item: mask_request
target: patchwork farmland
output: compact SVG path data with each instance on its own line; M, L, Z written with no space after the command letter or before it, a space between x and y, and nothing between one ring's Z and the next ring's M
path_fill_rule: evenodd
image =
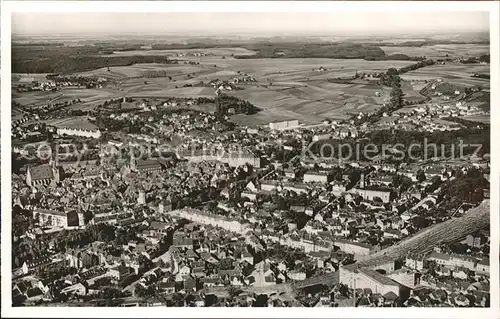
M428 58L433 58L458 57L472 55L470 56L476 55L489 54L489 45L467 44L441 44L437 45L430 45L418 47L406 46L393 46L389 47L383 46L381 48L387 55L398 54L405 54L411 56L425 56Z
M119 66L78 73L82 76L91 76L107 78L111 83L106 88L89 90L63 89L59 92L36 92L13 96L14 100L23 105L42 104L61 94L83 99L82 107L86 108L109 99L125 96L140 98L165 98L177 96L190 98L203 97L214 97L214 89L207 84L214 80L226 81L241 74L249 74L258 80L254 83L240 85L242 90L227 93L250 102L263 111L249 116L234 116L234 120L242 124L263 124L270 121L300 118L305 122L315 123L325 118L344 119L357 112L369 112L375 110L388 100L390 89L364 82L353 84L340 84L328 82L328 78L353 76L357 72L383 72L392 67L399 68L410 65L412 61L369 61L358 59L324 59L320 58L304 59L236 59L229 54L252 53L241 48L219 49L182 51L185 56L173 58L188 60L194 64L180 62L176 64L137 64L129 66ZM179 55L179 50L134 51L119 52L124 55L149 54L158 54ZM144 75L149 71L165 71L165 76L151 78ZM190 54L201 52L209 55L196 57ZM322 67L325 71L317 72Z

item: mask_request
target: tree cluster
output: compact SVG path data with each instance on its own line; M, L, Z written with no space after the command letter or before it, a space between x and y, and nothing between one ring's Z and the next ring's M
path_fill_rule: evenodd
M86 55L61 55L56 53L55 55L43 55L43 59L26 56L20 52L18 57L12 60L12 72L21 73L57 73L64 74L88 71L106 67L123 66L128 66L140 63L158 63L165 64L176 63L164 56L113 56L111 57Z
M285 43L263 42L244 46L250 50L259 51L254 55L235 55L234 58L239 59L270 58L327 58L350 59L360 58L365 59L381 59L385 57L384 51L378 46L372 45L349 43L313 43L295 42Z
M229 114L229 109L233 109L233 114L246 114L248 115L257 113L260 110L251 103L247 101L238 99L237 97L231 96L224 94L219 94L215 99L216 113L217 118L221 118Z
M149 78L154 78L167 77L167 72L164 70L148 70L143 73L143 75L144 77ZM169 77L170 79L172 78L170 77Z
M406 73L410 71L422 68L428 66L434 65L435 63L435 61L431 59L426 59L414 64L410 65L399 69L398 72L400 74Z

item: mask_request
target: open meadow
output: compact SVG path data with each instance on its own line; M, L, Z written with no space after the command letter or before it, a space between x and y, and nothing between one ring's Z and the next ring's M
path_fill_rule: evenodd
M12 108L11 113L11 120L14 121L22 119L22 118L24 115L24 113L20 110L17 108Z
M107 57L112 56L127 56L150 55L159 55L172 56L181 54L182 55L190 55L200 53L205 55L220 56L243 55L252 55L257 52L243 48L213 48L191 49L179 49L157 50L138 50L120 51L116 51L111 55L102 55Z
M441 79L449 83L457 85L467 86L469 87L479 85L486 89L490 89L490 83L489 79L483 79L470 76L475 73L486 74L490 75L490 70L489 65L475 64L467 64L449 63L451 64L439 65L434 65L411 71L401 75L401 78L405 80L432 80Z
M33 81L37 81L41 82L46 81L46 76L48 75L44 73L26 74L21 74L13 73L11 77L11 81L12 85L21 85L30 83Z
M120 80L132 77L143 77L147 71L165 71L171 76L178 76L198 71L202 68L198 66L186 65L181 63L177 64L167 64L147 63L142 64L136 64L128 66L116 66L108 68L101 68L90 71L77 73L80 75L85 76L93 76L104 77L113 80Z
M469 44L439 44L437 45L430 45L418 47L412 46L381 46L381 48L387 55L398 54L403 54L414 57L423 56L434 59L449 57L465 57L469 55L473 56L476 55L489 54L490 50L489 45Z
M196 57L197 65L180 63L178 64L137 64L129 66L119 66L78 73L83 76L96 76L108 78L112 84L102 89L65 89L55 92L33 92L13 95L14 100L24 105L45 103L54 99L63 100L68 97L82 99L83 103L70 106L70 108L89 109L107 99L126 96L138 98L199 97L213 97L215 92L211 86L199 86L200 82L208 83L212 80L229 80L241 74L247 74L256 78L257 82L238 85L243 89L227 93L249 101L262 110L260 113L247 116L235 115L234 120L251 124L261 124L276 120L295 119L310 123L317 122L325 118L345 119L352 113L373 111L389 100L390 89L363 81L353 84L342 84L327 82L328 78L351 77L357 72L384 71L391 67L399 68L409 65L412 61L369 61L358 59L343 59L337 60L320 58L310 59L236 59L229 57L224 59L220 56ZM153 78L145 76L148 71L165 71L165 76ZM326 71L315 71L322 66Z
M313 77L317 77L317 79L324 79L332 77L337 77L352 76L356 71L360 72L371 71L386 71L390 67L399 68L413 64L413 61L369 61L361 59L338 59L316 58L272 58L250 59L239 59L229 58L223 59L220 57L206 56L204 57L186 57L202 64L214 65L225 70L242 71L240 72L251 74L259 78L274 78L275 81L302 80ZM325 68L325 72L317 72L312 69Z
M75 128L86 129L88 130L97 128L98 127L94 124L89 122L86 116L80 116L79 117L75 117L59 119L45 120L44 122L48 125L52 125L57 127L61 127L68 126Z
M75 99L80 99L86 102L97 102L117 96L117 92L115 90L107 89L94 89L64 88L56 92L48 91L39 91L19 93L13 92L12 96L13 100L23 105L43 105L51 103L63 103L66 101L71 101Z
M206 86L195 86L201 82L207 83L212 80L228 80L240 74L247 74L256 78L257 82L238 85L243 89L227 93L249 101L262 110L259 114L247 116L235 116L235 121L246 119L249 123L266 122L285 119L300 119L305 122L316 122L326 118L347 118L350 113L373 111L388 100L389 89L365 82L357 84L340 84L328 82L327 78L340 77L351 77L355 72L384 71L391 67L399 68L409 65L412 61L369 61L358 59L335 60L318 58L314 59L248 59L240 60L229 57L225 59L219 56L206 56L193 58L199 65L185 64L181 63L165 65L144 64L125 67L112 67L109 72L105 69L82 73L103 76L110 72L117 83L116 89L121 95L140 98L153 97L214 97L214 89ZM165 70L167 77L151 78L140 77L146 70ZM321 67L327 71L314 71Z
M464 117L466 120L483 123L490 123L491 119L491 116L489 115L476 115L474 116L470 116Z
M215 90L207 83L213 80L226 81L242 75L248 75L255 78L256 82L237 84L242 90L228 91L224 93L249 101L262 111L252 115L234 115L233 119L241 124L256 125L279 120L298 119L305 123L314 123L326 118L345 119L354 113L374 111L389 101L391 89L365 80L357 80L349 84L330 83L327 79L352 77L356 72L384 72L391 68L401 68L416 63L412 61L369 61L362 59L291 58L236 59L232 55L252 54L255 52L242 48L215 48L209 49L164 50L140 50L117 52L113 54L126 56L147 55L167 55L180 61L176 64L148 63L100 68L90 71L76 73L83 76L95 76L108 78L109 84L103 89L65 89L55 92L45 92L13 93L13 99L23 105L43 104L49 101L62 101L80 98L84 102L70 106L71 109L90 109L107 99L123 97L143 98L196 97L215 97ZM423 98L419 92L426 84L422 81L440 79L455 85L468 86L479 85L489 89L489 80L470 77L474 73L489 73L488 65L458 64L434 65L401 74L403 80L402 87L407 100ZM406 51L406 47L384 47L388 54L403 52L419 55L446 54L447 50L453 50L451 45L412 47ZM459 47L466 52L484 52L481 46L464 46ZM147 74L152 71L162 71L162 76L152 77ZM16 75L17 81L30 79L29 75ZM205 56L193 56L196 53L208 54Z

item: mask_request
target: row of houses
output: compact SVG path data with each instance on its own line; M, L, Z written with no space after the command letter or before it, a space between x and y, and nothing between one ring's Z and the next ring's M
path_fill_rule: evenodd
M246 165L250 165L256 168L261 168L261 161L260 157L253 154L249 152L225 152L221 155L215 154L208 154L204 152L200 151L201 152L186 152L177 155L180 157L186 159L191 162L216 161L226 163L231 167L236 167Z

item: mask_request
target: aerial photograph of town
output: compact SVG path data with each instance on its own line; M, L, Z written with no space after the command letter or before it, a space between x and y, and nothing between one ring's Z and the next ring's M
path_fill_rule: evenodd
M490 307L490 33L488 12L454 12L182 13L47 13L13 13L11 31L11 230L12 307Z

